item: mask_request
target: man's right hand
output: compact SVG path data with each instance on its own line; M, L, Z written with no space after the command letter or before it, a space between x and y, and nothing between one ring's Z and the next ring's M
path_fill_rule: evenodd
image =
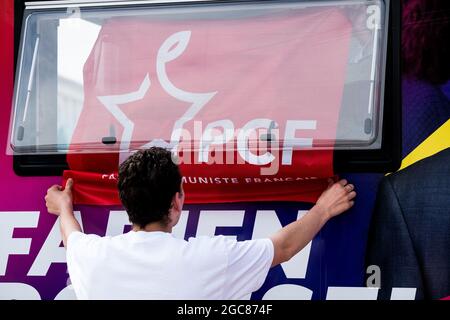
M354 185L347 182L347 180L343 179L335 183L330 178L328 187L322 194L319 198L316 204L317 209L325 214L327 220L342 213L351 208L354 204L353 200L356 196L356 192L354 190Z
M274 256L272 266L287 261L291 258L307 245L314 237L317 233L329 219L344 212L353 206L356 193L352 184L348 184L345 179L335 183L330 178L328 187L319 198L315 206L302 218L287 225L270 237L274 246Z

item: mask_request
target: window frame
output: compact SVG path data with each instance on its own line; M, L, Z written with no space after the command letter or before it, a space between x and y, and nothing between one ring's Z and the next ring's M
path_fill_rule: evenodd
M333 167L336 173L350 172L355 173L367 172L380 173L391 172L395 171L400 167L402 151L402 120L401 85L401 60L400 56L401 42L401 1L389 0L389 23L387 34L386 60L384 85L384 103L381 149L353 150L335 150ZM64 170L68 169L65 154L52 154L38 155L13 155L13 168L15 173L20 176L61 176ZM15 0L14 5L14 69L16 73L23 18L26 2L39 2L43 0ZM220 2L227 3L245 2L250 0L226 0ZM148 5L148 3L136 4L136 1L132 1L133 6ZM171 5L183 2L181 1L170 1L166 3ZM116 7L126 7L126 4L117 4ZM199 3L218 2L200 0ZM60 1L54 0L55 4Z

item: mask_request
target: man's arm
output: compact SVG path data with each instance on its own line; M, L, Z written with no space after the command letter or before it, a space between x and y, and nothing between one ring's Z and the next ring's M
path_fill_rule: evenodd
M381 273L381 277L380 290L378 296L378 300L390 300L392 288L396 287L417 288L416 299L424 299L424 290L423 276L417 254L411 236L409 227L399 202L399 196L393 187L391 180L398 175L394 174L387 177L384 177L379 187L371 222L366 253L366 260L367 266L374 265L379 266ZM403 180L406 186L413 181L409 180Z
M75 231L80 231L81 233L81 228L78 222L74 216L72 202L72 192L73 180L69 178L63 191L60 185L55 185L48 189L45 199L48 212L59 216L60 220L60 229L64 246L67 247L67 240L70 234Z
M286 226L270 237L274 246L274 255L272 267L289 260L309 243L329 219L344 212L353 206L353 200L356 195L353 184L347 184L347 181L344 179L334 184L330 179L328 188L322 194L313 208L302 218Z

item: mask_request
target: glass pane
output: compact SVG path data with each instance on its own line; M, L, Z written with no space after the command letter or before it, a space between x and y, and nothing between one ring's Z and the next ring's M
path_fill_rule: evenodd
M121 6L116 5L69 7L55 6L51 3L26 8L15 87L14 114L10 129L10 152L15 154L85 152L125 152L154 145L172 148L180 145L209 153L209 146L222 146L229 151L264 145L289 151L293 149L380 149L382 135L381 128L388 7L384 1L349 1L254 1L234 3L204 3L192 1L184 3L159 5L155 3Z

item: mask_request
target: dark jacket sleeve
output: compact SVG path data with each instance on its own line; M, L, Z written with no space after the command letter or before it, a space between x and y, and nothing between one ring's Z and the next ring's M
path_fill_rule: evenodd
M401 207L394 189L393 188L389 177L385 177L381 183L378 192L369 235L366 261L368 266L373 265L379 266L381 273L381 286L378 298L385 300L390 299L391 293L393 287L400 287L417 288L416 299L423 299L423 283L422 276L417 257Z

